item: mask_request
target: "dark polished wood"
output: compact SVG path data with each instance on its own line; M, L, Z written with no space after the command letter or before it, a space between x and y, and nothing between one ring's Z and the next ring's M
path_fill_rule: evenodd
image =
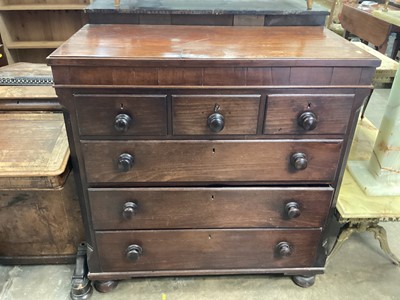
M140 135L166 135L166 113L167 111L165 95L118 95L76 95L76 106L80 131L81 135L115 135L119 136ZM115 128L116 117L124 113L132 119L125 130L119 130Z
M156 183L163 182L217 182L221 183L227 181L237 182L256 181L264 182L266 181L333 182L343 142L337 140L311 141L290 141L280 140L266 141L261 141L122 141L111 142L107 141L82 141L82 150L84 154L87 179L89 183L111 183L128 182L132 184L148 182ZM308 166L302 170L297 170L291 164L292 155L299 152L304 153L308 156ZM135 162L126 172L118 169L118 159L123 152L135 156Z
M82 210L87 230L89 278L103 281L145 276L169 276L178 275L276 273L310 276L323 272L326 258L327 225L334 207L345 162L360 107L371 86L371 80L379 61L323 28L162 26L90 25L85 27L49 57L49 63L52 67L57 93L64 108L75 169L79 170Z
M224 134L230 135L237 134L256 134L260 102L260 95L201 95L172 95L172 101L173 135L201 135ZM221 130L212 130L217 123L218 116L223 125ZM210 121L212 114L215 118L215 125Z
M353 105L354 95L337 94L335 95L268 95L267 106L264 125L264 134L302 134L306 135L329 134L345 134L348 121L351 111ZM310 112L314 113L316 118L315 123L315 128L308 130L301 125L299 118L303 112Z
M222 76L215 79L222 80L230 77L231 73L224 73L214 67L226 66L233 72L235 67L242 65L256 67L287 66L307 67L312 66L375 67L380 64L374 57L366 52L359 51L357 47L347 42L343 42L342 38L322 27L212 27L192 26L110 25L86 25L52 54L49 61L50 65L87 66L118 66L173 67L205 66L209 72L218 71ZM83 80L90 75L91 70L85 69L78 79ZM106 70L102 70L105 78L114 75ZM64 83L61 77L54 77L56 84ZM300 72L298 72L303 81L309 79ZM130 76L144 76L141 74L130 74ZM101 52L98 51L98 45L101 45ZM152 70L148 68L150 77ZM104 84L103 81L96 84Z
M94 228L98 230L126 229L189 228L230 228L241 227L245 224L249 227L318 227L322 226L328 211L332 196L333 188L144 188L120 189L89 189L89 196ZM135 203L135 214L127 220L123 214L126 203ZM286 205L292 202L292 211L287 210ZM294 202L297 206L297 215L293 210Z
M316 249L316 244L320 238L320 230L296 230L240 229L211 230L169 230L155 231L151 230L141 231L98 231L96 235L99 247L102 270L106 272L115 271L156 270L207 269L234 268L236 269L247 268L305 267L313 263L315 259ZM137 244L143 249L143 253L137 260L131 261L126 257L126 249L131 244ZM282 255L281 250L277 245L283 241L291 246L290 254Z

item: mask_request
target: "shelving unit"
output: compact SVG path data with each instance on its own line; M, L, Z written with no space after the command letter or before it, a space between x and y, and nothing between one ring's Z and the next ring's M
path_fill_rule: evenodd
M83 12L84 8L91 3L91 0L0 0L0 32L3 38L4 48L9 63L22 62L32 62L41 63L45 62L46 57L86 23L86 18Z

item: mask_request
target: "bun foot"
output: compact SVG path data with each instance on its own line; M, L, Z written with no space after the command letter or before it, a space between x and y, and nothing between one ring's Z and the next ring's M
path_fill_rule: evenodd
M93 284L94 287L98 292L103 293L107 293L113 290L117 287L119 282L118 281L110 280L108 281L94 281Z
M292 276L292 279L295 284L301 287L306 288L310 287L314 285L316 276L312 276L294 275L296 276Z

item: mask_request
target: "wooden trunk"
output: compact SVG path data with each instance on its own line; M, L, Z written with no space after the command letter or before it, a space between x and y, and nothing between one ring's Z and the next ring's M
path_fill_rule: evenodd
M72 263L75 259L77 245L84 239L82 222L74 177L69 161L69 149L62 114L52 111L60 108L56 96L50 86L0 86L0 142L1 146L0 153L1 158L0 165L0 264ZM18 64L1 69L1 78L35 77L51 76L49 69L42 65L24 64Z

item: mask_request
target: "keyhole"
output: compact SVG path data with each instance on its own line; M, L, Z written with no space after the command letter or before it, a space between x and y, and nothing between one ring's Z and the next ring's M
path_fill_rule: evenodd
M124 108L124 104L122 102L120 105L120 109L123 110Z
M309 102L307 108L310 109L311 109L312 104L313 103Z
M208 235L208 239L212 239L212 236L210 235Z
M214 200L214 195L211 195L211 200Z
M216 151L215 148L212 148L212 152L214 155Z

